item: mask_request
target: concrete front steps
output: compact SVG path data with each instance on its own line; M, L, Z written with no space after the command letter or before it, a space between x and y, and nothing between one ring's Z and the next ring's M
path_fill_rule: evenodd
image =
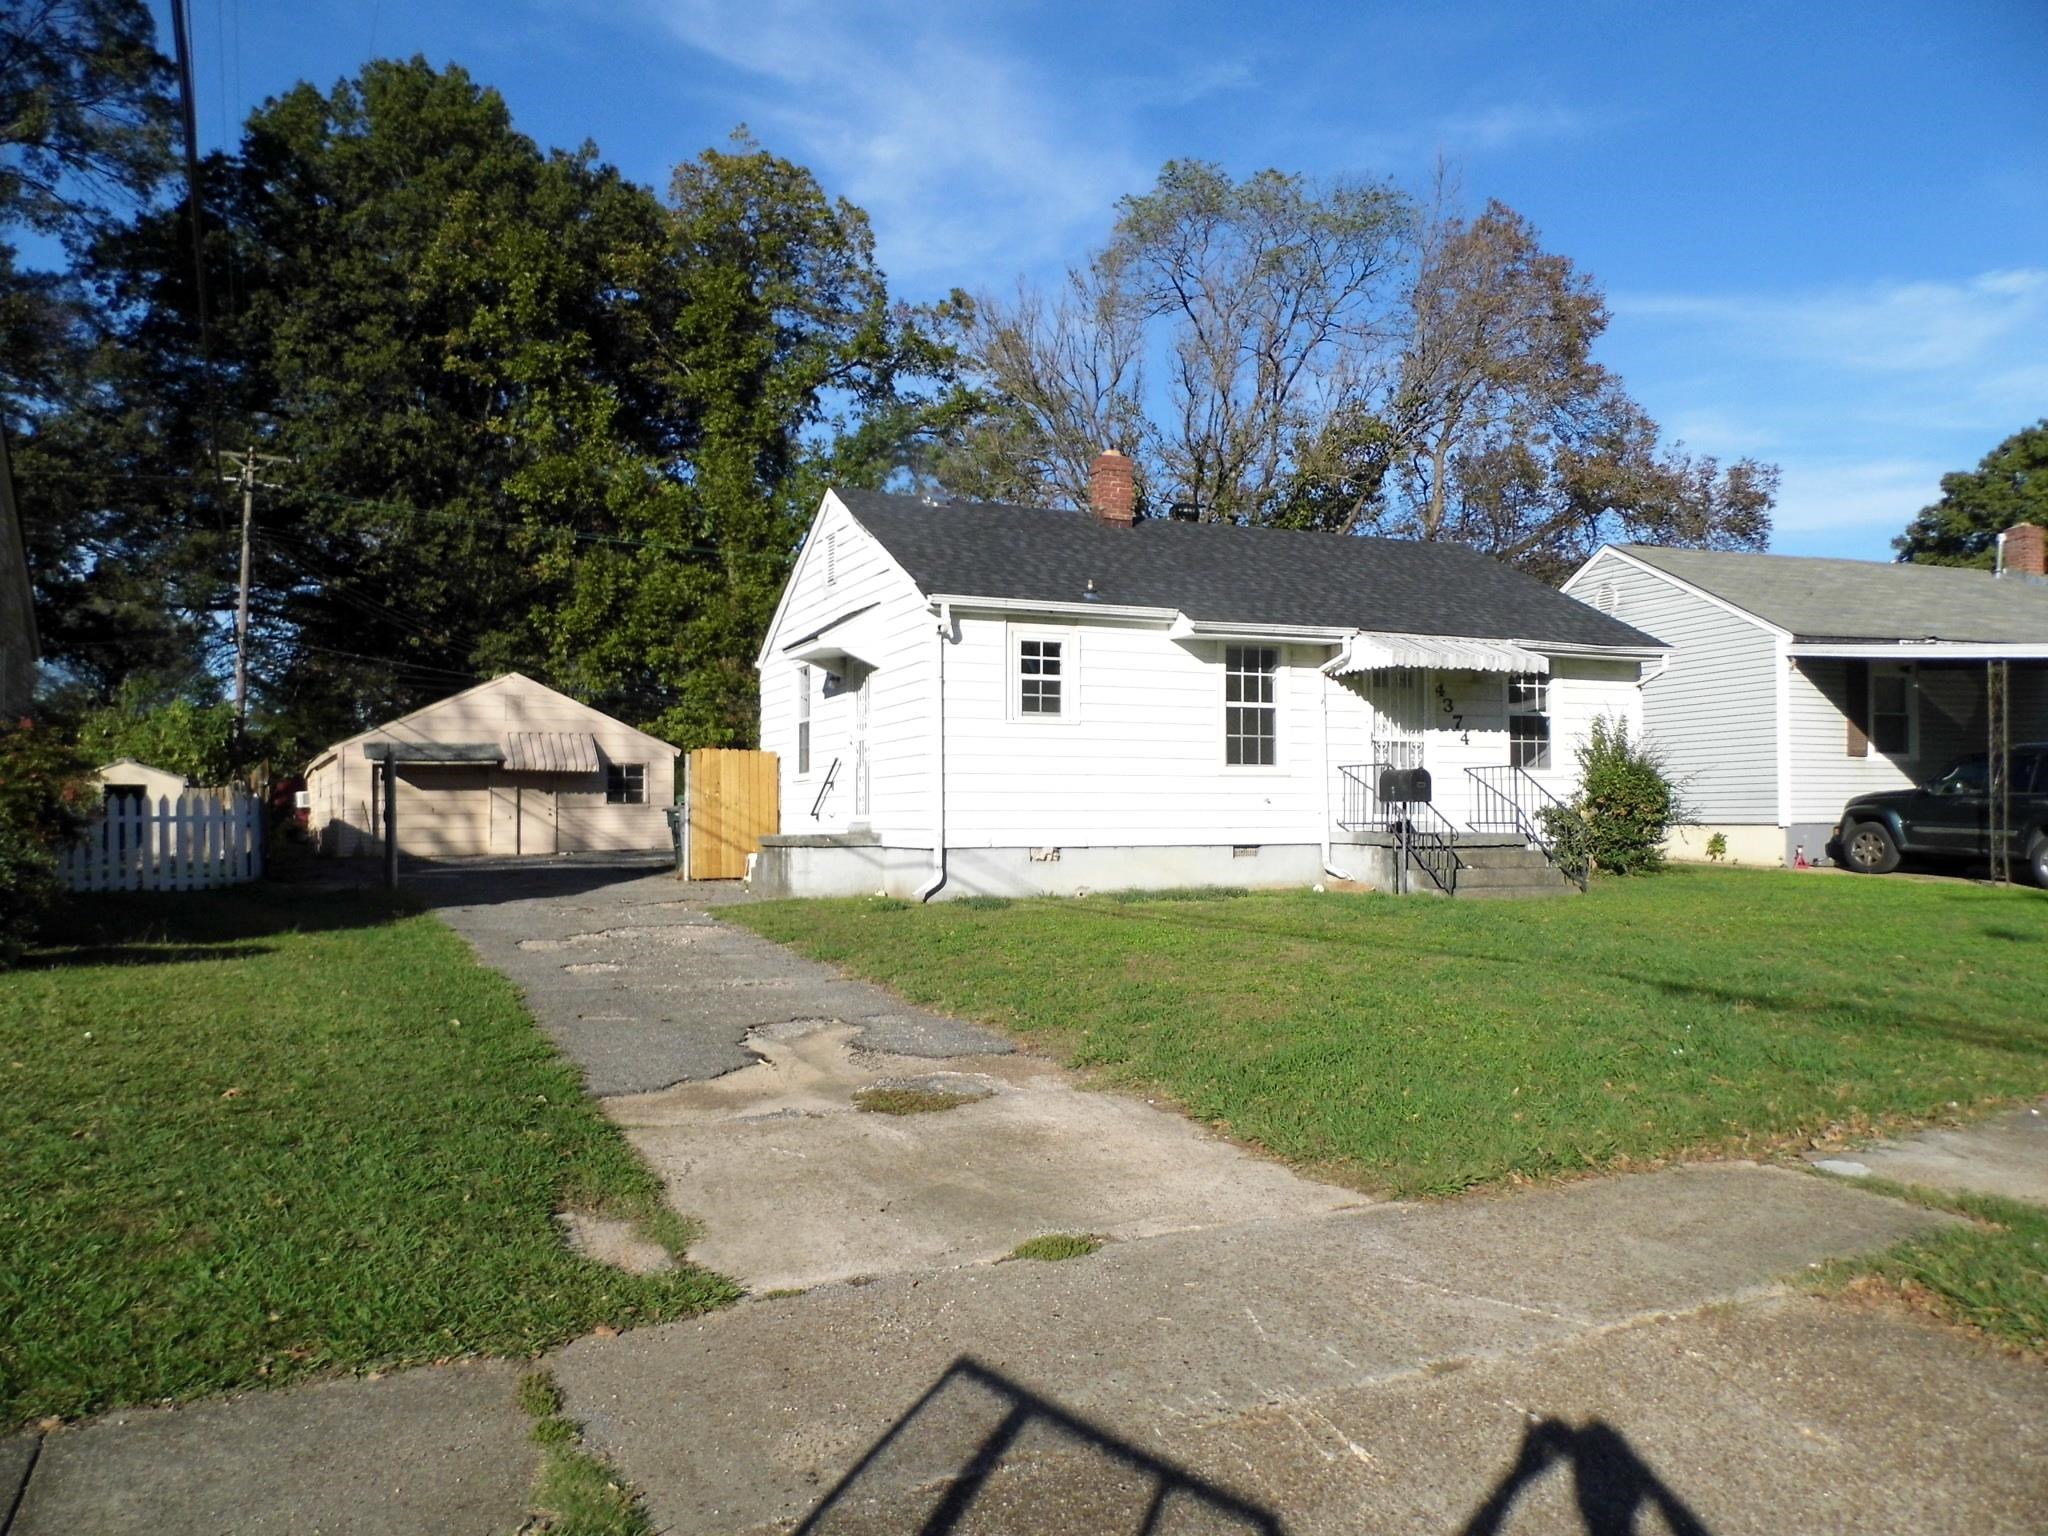
M1471 842L1460 839L1456 846L1464 867L1458 871L1455 894L1459 898L1486 899L1537 899L1580 894L1577 886L1548 860L1540 849L1517 843Z

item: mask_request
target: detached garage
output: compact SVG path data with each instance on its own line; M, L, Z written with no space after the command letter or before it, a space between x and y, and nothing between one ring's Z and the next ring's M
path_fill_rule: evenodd
M515 672L509 673L337 744L318 755L307 770L310 824L322 853L340 856L381 854L385 774L393 777L400 852L416 856L537 855L591 851L659 851L671 846L664 809L674 802L676 748Z

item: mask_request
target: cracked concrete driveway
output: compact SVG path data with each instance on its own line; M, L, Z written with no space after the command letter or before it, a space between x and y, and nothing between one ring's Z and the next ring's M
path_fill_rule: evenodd
M758 1059L743 1043L753 1029L805 1020L856 1025L866 1046L913 1058L1005 1053L1011 1045L991 1032L906 1006L890 995L716 920L715 908L746 897L734 882L679 882L665 863L640 856L573 856L548 861L454 860L408 873L406 885L470 943L484 962L517 982L544 1031L583 1069L590 1092L600 1097L641 1093L738 1070Z
M530 1008L666 1184L672 1205L703 1224L692 1256L758 1291L995 1261L1025 1240L1055 1232L1129 1238L1311 1216L1366 1203L1358 1194L1303 1178L1161 1108L1126 1096L1090 1092L1045 1059L1020 1055L996 1032L923 1010L717 919L716 907L744 897L732 884L681 884L668 872L627 861L556 861L536 868L497 860L448 865L415 878L412 885L492 965L521 985ZM940 1112L896 1115L861 1111L869 1089L964 1086L967 1101Z

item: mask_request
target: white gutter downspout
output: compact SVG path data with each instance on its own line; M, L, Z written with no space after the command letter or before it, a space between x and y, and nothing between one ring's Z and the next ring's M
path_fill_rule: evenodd
M913 894L919 902L927 902L944 886L947 878L946 853L945 734L945 655L952 625L951 602L941 601L935 635L935 688L934 721L931 761L935 779L933 794L934 816L931 878Z
M1332 816L1330 771L1331 763L1329 728L1329 692L1334 680L1320 668L1317 674L1324 679L1320 685L1321 723L1321 765L1323 812L1321 831L1321 863L1324 873L1336 879L1350 882L1353 876L1334 867L1331 834ZM1341 654L1348 654L1348 645Z

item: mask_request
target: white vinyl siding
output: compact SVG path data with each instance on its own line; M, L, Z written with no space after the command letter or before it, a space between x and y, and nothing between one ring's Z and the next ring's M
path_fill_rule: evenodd
M1584 598L1611 591L1613 616L1675 647L1662 673L1651 678L1642 689L1643 732L1665 755L1696 818L1705 823L1778 825L1776 690L1777 641L1773 631L1605 551L1567 584L1567 591Z
M931 764L931 672L936 620L912 581L833 497L822 504L799 561L776 631L769 639L760 675L762 748L778 753L783 833L842 832L858 819L892 844L928 844L934 803ZM800 766L799 733L800 664L779 654L778 648L854 614L878 666L868 677L868 813L856 816L854 742L856 700L852 690L832 682L812 667L807 772ZM838 775L815 820L810 812L836 759Z
M947 762L949 843L963 847L1306 843L1322 838L1323 798L1315 751L1320 727L1314 668L1332 654L1328 646L1280 647L1277 691L1279 766L1265 769L1232 768L1224 762L1224 645L1214 642L1176 642L1162 628L1090 623L1074 627L1079 719L1057 732L1011 717L1005 704L1008 624L991 617L961 616L960 642L947 653Z

